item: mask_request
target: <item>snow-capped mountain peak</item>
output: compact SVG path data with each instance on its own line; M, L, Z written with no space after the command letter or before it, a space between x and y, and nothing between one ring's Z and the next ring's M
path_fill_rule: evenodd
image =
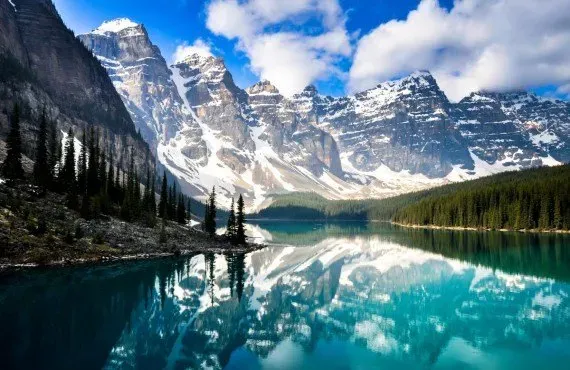
M133 28L138 28L142 26L142 25L135 22L127 18L119 18L112 20L103 22L98 28L92 31L92 33L102 35L106 35L110 33L119 33L125 30Z
M80 36L85 45L95 53L104 65L143 136L155 149L159 162L174 175L188 194L203 199L213 186L217 186L221 207L229 206L229 199L243 193L249 209L259 207L275 193L295 191L312 191L333 199L385 197L508 170L570 162L570 103L543 99L528 93L475 93L457 103L449 101L429 71L418 71L351 96L333 97L321 95L312 84L291 98L283 96L270 81L260 81L245 90L236 85L222 58L198 53L186 56L169 68L157 47L153 45L143 27L129 20L122 19L107 22L90 34Z

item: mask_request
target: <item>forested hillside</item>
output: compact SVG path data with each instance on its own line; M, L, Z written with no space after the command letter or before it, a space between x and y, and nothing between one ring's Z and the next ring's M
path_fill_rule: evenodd
M570 228L570 165L560 167L536 169L515 173L511 173L490 177L483 182L475 181L459 184L455 192L445 195L432 195L397 211L392 220L401 224L419 225L432 225L448 227L461 227L499 229L534 229L549 230Z
M390 220L396 211L437 191L441 188L412 193L385 199L349 200L329 200L315 193L292 193L274 196L272 204L268 207L251 216L250 218L285 219L320 220L375 220L386 221Z
M271 206L252 216L252 218L323 220L368 220L393 221L404 224L499 229L570 229L570 165L557 167L533 169L519 172L509 172L462 183L452 184L428 190L380 200L331 201L315 194L307 193L297 193L275 196Z

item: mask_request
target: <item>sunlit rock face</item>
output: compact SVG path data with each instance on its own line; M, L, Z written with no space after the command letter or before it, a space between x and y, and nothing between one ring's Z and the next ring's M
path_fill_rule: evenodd
M92 32L78 36L88 49L92 51L106 69L109 75L143 137L155 149L160 145L167 145L177 140L184 140L185 145L181 150L184 156L199 163L206 158L206 145L201 139L202 131L184 105L171 78L172 73L157 46L153 45L144 26L125 19L118 19L103 24Z
M244 194L248 210L256 210L271 201L273 193L312 191L331 199L383 198L453 182L472 179L504 171L569 162L570 103L542 98L529 93L474 93L457 103L450 102L429 71L419 71L353 95L337 97L321 95L312 84L294 96L283 96L270 81L262 81L244 90L237 86L223 59L213 56L194 54L177 61L169 67L143 26L124 18L103 23L98 29L79 37L95 54L107 70L141 133L155 151L160 162L178 179L184 191L197 198L204 198L215 185L218 189L222 205L228 208L231 197Z
M429 72L418 72L400 80L384 83L374 88L349 97L334 98L318 96L314 89L308 88L296 98L300 104L300 109L317 118L316 124L332 133L339 143L348 165L362 172L372 172L383 165L395 172L407 171L413 174L421 174L434 178L447 176L452 170L454 164L466 169L473 169L473 164L462 137L457 131L449 114L450 103Z

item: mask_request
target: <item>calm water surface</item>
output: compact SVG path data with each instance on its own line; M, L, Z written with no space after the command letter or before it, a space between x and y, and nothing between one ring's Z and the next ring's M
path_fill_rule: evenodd
M570 237L558 235L543 236L518 234L406 230L383 224L329 224L259 223L249 231L254 237L288 246L272 246L252 254L200 255L191 257L42 271L4 272L0 277L0 369L177 369L200 368L229 369L399 369L403 368L434 369L569 369L570 355Z

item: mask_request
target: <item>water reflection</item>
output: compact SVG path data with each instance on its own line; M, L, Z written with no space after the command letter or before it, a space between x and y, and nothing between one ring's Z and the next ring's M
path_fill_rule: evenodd
M454 233L398 229L383 225L313 226L289 231L281 225L260 225L255 234L298 241L294 247L273 246L251 254L207 254L185 258L12 275L0 277L0 344L6 354L2 368L84 368L133 369L226 368L230 369L297 368L440 368L471 367L484 368L564 368L570 358L570 287L568 281L570 261L568 237L504 234Z

